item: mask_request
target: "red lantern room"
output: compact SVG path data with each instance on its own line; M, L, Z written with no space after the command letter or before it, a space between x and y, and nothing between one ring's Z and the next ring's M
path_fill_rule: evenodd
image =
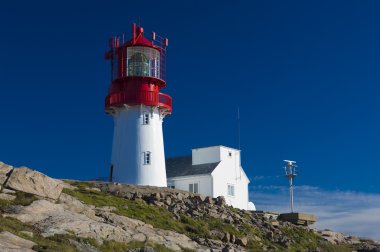
M142 27L138 27L134 23L132 26L132 39L124 43L124 34L121 41L119 37L114 37L110 39L109 44L110 50L105 54L105 58L111 62L111 84L105 102L105 109L107 113L113 113L114 108L121 107L125 104L130 106L139 105L155 106L160 108L164 114L170 114L172 110L172 99L169 95L159 92L166 84L166 48L168 44L168 39L157 36L153 31L151 40L144 37L144 31Z

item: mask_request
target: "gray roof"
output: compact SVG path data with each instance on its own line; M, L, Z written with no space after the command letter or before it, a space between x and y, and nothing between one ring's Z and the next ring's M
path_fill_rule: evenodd
M185 176L196 175L210 174L217 166L220 162L213 163L209 163L196 165L192 165L192 157L190 156L185 156L183 157L178 157L170 158L166 159L166 170L167 176L168 178L175 177Z

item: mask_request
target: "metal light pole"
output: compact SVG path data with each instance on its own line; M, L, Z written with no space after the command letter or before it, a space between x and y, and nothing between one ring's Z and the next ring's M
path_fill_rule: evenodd
M284 160L282 160L288 164L284 167L285 171L285 177L287 177L289 181L290 202L291 213L295 212L294 211L293 200L293 178L294 178L297 176L296 171L297 164L296 166L296 161Z

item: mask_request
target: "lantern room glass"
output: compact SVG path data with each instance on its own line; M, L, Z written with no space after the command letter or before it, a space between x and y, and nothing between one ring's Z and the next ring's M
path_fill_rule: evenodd
M127 47L126 73L127 76L146 76L158 78L161 78L160 69L160 52L154 48L138 46L134 46L132 47Z

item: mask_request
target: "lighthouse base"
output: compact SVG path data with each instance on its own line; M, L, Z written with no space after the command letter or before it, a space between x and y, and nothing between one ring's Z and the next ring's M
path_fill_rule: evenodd
M116 182L164 187L167 186L162 125L164 115L160 109L156 107L142 105L134 106L126 106L115 109L112 115L114 119L114 131L110 172L110 180Z

